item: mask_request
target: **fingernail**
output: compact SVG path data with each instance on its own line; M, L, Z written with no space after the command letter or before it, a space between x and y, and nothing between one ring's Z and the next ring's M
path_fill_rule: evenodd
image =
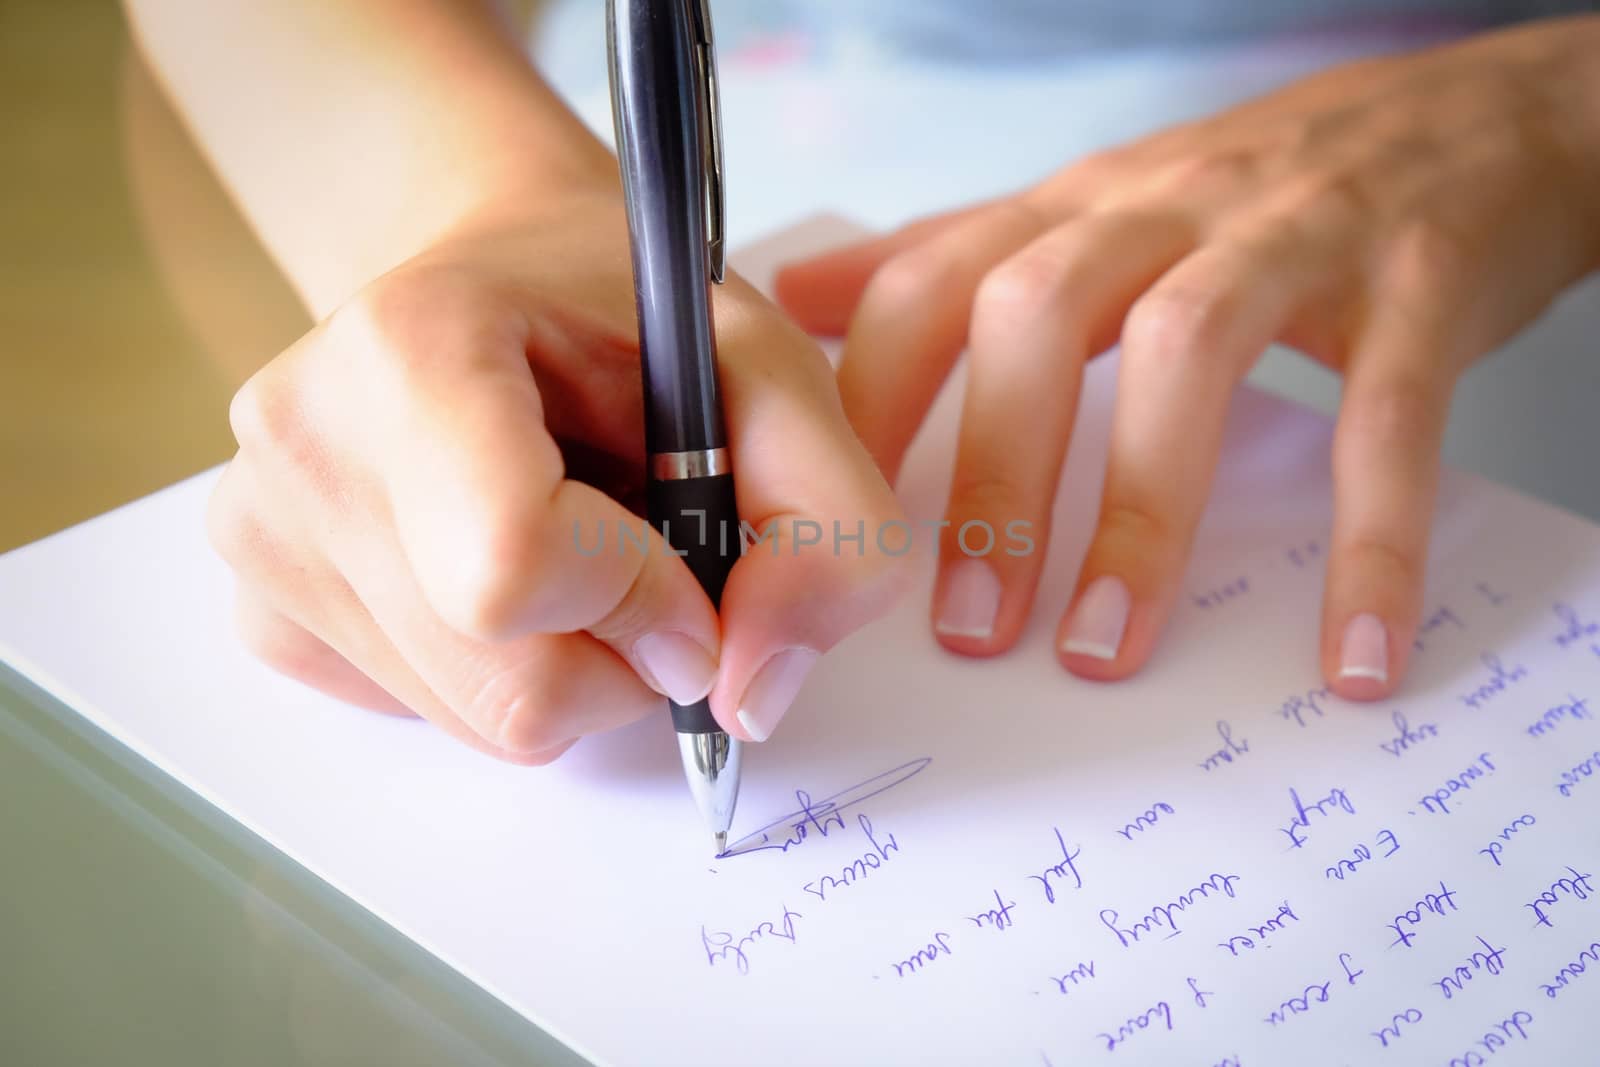
M1387 682L1387 632L1384 624L1376 615L1365 613L1354 616L1347 624L1342 640L1340 678L1364 678Z
M693 704L707 695L716 679L719 664L698 642L682 633L668 631L647 634L637 640L633 647L635 657L651 676L652 686L680 705Z
M1122 579L1108 575L1093 580L1084 590L1071 614L1066 637L1061 646L1062 651L1108 661L1115 659L1123 637L1131 607L1131 595Z
M972 558L964 558L953 563L946 570L944 587L935 622L935 631L942 635L986 640L992 636L1001 598L1001 585L992 567L985 562Z
M767 740L798 694L808 674L818 658L818 652L804 648L790 648L775 654L758 671L745 690L736 715L737 719L752 739L758 742Z

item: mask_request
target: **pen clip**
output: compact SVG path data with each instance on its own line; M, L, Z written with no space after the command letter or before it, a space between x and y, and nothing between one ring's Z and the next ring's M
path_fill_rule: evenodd
M691 9L691 20L694 24L696 72L700 94L701 126L700 135L705 183L705 219L711 278L717 284L723 283L725 274L725 208L724 163L719 83L709 0L686 0Z

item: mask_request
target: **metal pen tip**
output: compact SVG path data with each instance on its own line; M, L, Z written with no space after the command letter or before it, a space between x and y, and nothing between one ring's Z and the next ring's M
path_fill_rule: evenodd
M740 776L741 744L720 730L706 733L678 733L678 739L689 788L714 837L718 855L725 854L737 799Z

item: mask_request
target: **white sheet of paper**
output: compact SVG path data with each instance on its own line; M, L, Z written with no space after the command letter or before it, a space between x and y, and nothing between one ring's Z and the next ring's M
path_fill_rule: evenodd
M208 474L0 559L0 655L112 734L583 1054L603 1064L836 1063L1544 1064L1585 1062L1600 1030L1592 1005L1600 995L1600 725L1600 530L1507 490L1452 474L1441 492L1424 631L1401 698L1374 707L1349 706L1321 692L1315 652L1329 507L1327 423L1253 391L1237 396L1226 456L1180 607L1150 668L1123 685L1082 683L1058 668L1049 645L1094 515L1115 367L1108 359L1091 368L1035 616L1016 651L985 663L944 654L927 632L927 555L921 588L892 614L826 657L771 743L750 749L735 831L768 846L714 861L685 789L666 717L584 743L548 770L500 766L422 724L348 710L255 664L231 636L229 574L204 543ZM901 490L914 519L936 520L943 506L959 397L947 388L908 462ZM743 256L747 274L847 232L819 221Z

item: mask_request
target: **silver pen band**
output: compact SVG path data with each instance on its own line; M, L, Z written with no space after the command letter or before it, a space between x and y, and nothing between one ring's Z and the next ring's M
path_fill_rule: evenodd
M650 477L657 481L668 481L717 476L729 473L731 469L726 448L675 452L655 453L650 458Z

